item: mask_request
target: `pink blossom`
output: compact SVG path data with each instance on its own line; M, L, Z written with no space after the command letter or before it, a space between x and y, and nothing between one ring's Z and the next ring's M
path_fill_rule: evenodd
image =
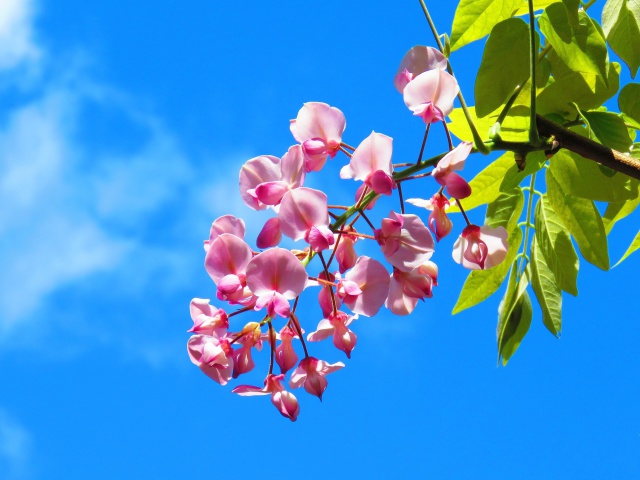
M267 155L262 155L248 160L243 166L240 171L239 178L239 184L241 196L245 204L249 207L255 210L264 210L268 205L260 201L256 193L256 188L263 183L276 182L281 180L282 176L279 158Z
M243 239L246 231L245 224L243 220L231 215L224 215L215 220L212 224L210 231L210 235L209 239L204 241L204 247L205 251L208 251L210 244L220 235L224 233L229 233Z
M286 391L282 384L284 378L284 374L277 375L269 374L265 379L263 388L246 385L241 385L234 388L231 392L243 396L265 395L270 394L272 403L284 417L288 418L292 421L296 420L299 413L299 406L296 397L290 392Z
M346 121L342 112L336 108L320 102L307 102L299 111L296 119L291 121L290 128L295 139L302 144L305 155L305 168L307 172L320 170L325 164L327 157L334 158L338 151L342 140L342 135L346 127Z
M283 234L295 240L305 239L315 251L322 251L334 243L334 235L328 227L329 219L326 194L318 190L302 187L286 193L282 200L278 215L280 222L280 228Z
M455 78L445 71L437 68L432 70L426 71L418 75L405 86L403 93L405 103L415 116L420 116L426 124L443 121L445 117L451 113L453 109L453 103L459 91L459 87Z
M343 273L354 266L358 258L357 254L354 247L355 243L359 238L355 235L351 235L347 233L343 233L340 237L340 239L335 249L335 257L338 263L340 273ZM345 226L343 230L356 233L355 229L352 227Z
M275 355L276 361L280 368L281 373L285 373L296 365L298 358L293 347L292 342L293 339L298 337L294 330L285 325L280 331L278 336L281 342L276 349Z
M258 254L248 263L246 271L246 279L247 285L251 292L258 297L254 308L258 310L266 306L268 316L273 317L277 314L286 318L290 316L290 308L289 301L297 297L305 287L308 276L303 265L290 251L277 247Z
M388 293L390 280L388 272L382 264L376 260L366 256L361 256L357 261L354 267L346 273L345 278L339 281L337 289L337 294L348 308L355 313L367 316L371 316L375 315L384 303Z
M409 214L398 214L391 212L390 217L382 220L381 228L374 231L375 237L380 246L385 257L390 264L403 271L410 271L427 261L434 253L434 241L429 231L418 216Z
M496 228L492 228L487 226L468 225L456 241L453 248L453 260L469 269L489 269L499 264L505 259L508 248L507 240L508 234L505 228L501 226Z
M231 378L234 365L233 356L233 350L226 339L221 339L215 336L197 334L190 337L187 344L188 352L191 361L200 368L203 373L222 385L226 385Z
M300 363L296 370L292 373L289 385L292 389L298 388L304 386L305 390L309 393L316 396L322 401L322 395L326 389L327 385L326 375L342 368L345 366L341 361L334 364L329 364L323 360L319 360L313 357L306 357Z
M425 208L432 211L431 212L428 218L428 226L435 236L437 241L439 241L444 237L449 234L452 228L452 222L447 216L446 211L450 204L448 199L442 193L435 193L431 199L425 200L416 198L408 199L406 201L416 206Z
M209 303L209 299L205 299L193 298L190 304L190 311L191 317L194 322L193 327L187 331L199 334L214 335L220 337L224 335L229 326L228 318L226 312L221 309L214 310Z
M218 287L217 295L218 299L228 301L232 304L240 303L247 306L252 300L251 292L246 288L245 271L253 254L250 248L243 240L236 236L228 233L223 233L211 244L205 258L205 268Z
M405 86L415 77L423 72L435 69L446 70L448 62L445 56L438 50L432 47L424 46L414 46L406 53L401 62L397 72L394 78L394 85L398 91L402 94Z
M471 187L461 176L454 172L454 170L462 170L465 162L474 144L467 142L462 142L457 147L442 158L432 172L432 175L440 185L446 186L448 194L452 197L459 199L467 198L471 193Z
M254 368L255 364L251 355L253 347L259 350L262 348L262 335L259 322L249 322L243 327L242 331L238 334L240 347L232 352L234 363L232 377L236 378L241 375L249 372Z
M280 222L278 217L273 217L266 221L256 240L256 244L258 248L263 249L278 245L281 240L282 236L280 228Z
M320 284L321 285L321 289L318 295L318 302L325 317L329 316L334 311L334 300L335 302L335 309L339 308L342 302L340 298L336 295L332 295L332 286ZM319 273L318 278L324 280L331 282L335 282L336 278L333 274L322 271Z
M363 195L369 193L371 190L367 185L363 183L358 188L355 195L355 202L358 203L360 202ZM366 210L370 210L373 209L379 197L380 196L376 196L367 205ZM366 193L365 192L366 189Z
M397 315L409 315L414 309L418 300L432 297L432 290L433 286L437 285L437 278L438 270L436 264L428 260L427 262L409 272L405 272L395 269L391 277L390 290L385 304L387 308Z
M321 320L318 325L316 331L312 332L307 336L307 340L311 342L320 341L332 336L335 347L345 352L349 359L351 356L351 352L356 345L357 337L355 333L351 331L348 327L354 320L358 318L358 315L349 316L341 310L331 314L326 318Z
M393 168L391 159L392 155L392 138L380 133L372 132L366 139L362 141L353 154L349 164L344 166L341 170L340 177L344 179L352 178L363 182L378 194L390 195L392 190L396 187L396 183L392 176Z

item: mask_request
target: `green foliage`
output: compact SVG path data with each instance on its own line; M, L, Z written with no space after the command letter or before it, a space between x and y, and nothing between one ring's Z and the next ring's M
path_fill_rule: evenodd
M521 0L477 0L473 1L461 1L458 6L455 13L450 40L451 47L451 51L455 51L465 45L482 38L488 34L497 23L510 17L515 10L521 6Z
M627 257L640 248L640 231L639 231L634 238L631 244L618 262L614 266L614 267L618 265L626 259Z
M530 271L531 273L531 284L542 311L542 317L543 323L550 332L555 336L559 336L562 326L562 292L556 281L556 277L545 256L538 249L535 237L531 247Z
M495 25L486 43L480 67L475 81L476 114L481 118L489 114L503 105L517 86L526 82L529 77L529 40L528 25L520 19L514 18L509 18Z
M640 84L636 83L629 83L622 88L618 97L618 104L620 111L639 124L636 128L640 128Z
M521 188L516 188L501 195L487 206L485 224L493 228L503 227L509 232L513 231L516 227L523 210L524 204L524 196Z
M502 139L506 141L521 142L528 140L528 134L530 110L527 106L516 106L510 110L508 115L502 124L501 133ZM473 135L461 108L455 108L449 116L448 128L454 135L464 141L473 141ZM472 106L469 110L472 118L481 136L485 136L497 120L502 108L496 110L490 114L482 118L478 118L474 108Z
M515 264L511 271L511 274L505 294L498 310L497 342L498 344L498 360L502 359L502 364L506 365L519 346L522 340L528 331L531 324L533 312L532 306L526 289L528 285L528 281L526 273L516 281L516 268Z
M605 36L608 42L611 47L625 63L629 68L634 78L640 65L640 3L636 0L608 0L604 7L602 15L602 25Z
M548 168L546 177L549 201L555 213L566 228L576 241L582 255L587 261L604 270L609 270L609 260L606 234L600 214L592 201L574 196L556 179L552 170Z

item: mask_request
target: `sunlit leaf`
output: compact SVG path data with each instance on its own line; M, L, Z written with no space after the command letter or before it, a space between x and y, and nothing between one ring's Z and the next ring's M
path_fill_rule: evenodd
M565 190L555 177L551 169L547 169L547 178L548 198L551 206L569 232L574 238L585 260L604 270L608 270L610 265L609 260L606 234L600 214L592 200L575 197Z
M498 311L499 317L497 331L499 360L502 359L502 364L506 365L519 346L522 340L528 331L530 326L533 312L529 296L526 290L528 283L527 275L525 273L518 281L514 296L512 292L507 291Z
M502 226L509 232L516 228L519 219L522 213L524 205L524 195L521 188L515 188L509 192L501 195L495 200L488 204L485 220L485 225L495 228Z
M541 10L545 8L549 5L560 0L534 0L533 5L535 11ZM528 0L520 1L520 5L518 8L513 14L513 16L519 16L524 15L529 13L528 4Z
M501 127L501 136L503 140L508 141L520 142L528 140L529 116L530 108L520 105L516 105L510 109L509 113L506 118ZM464 141L473 141L473 136L463 112L461 108L456 108L451 112L447 126L454 135ZM502 107L488 115L480 119L476 115L474 107L469 107L470 114L482 138L488 139L487 133L496 121L501 111Z
M596 137L597 141L610 148L622 152L628 152L633 140L629 135L628 129L625 125L624 121L618 114L611 112L603 112L595 111L593 112L583 112L583 115L588 122Z
M619 202L610 202L602 218L607 236L611 232L616 222L626 217L636 209L640 203L640 197L637 198Z
M531 272L531 284L542 311L543 322L547 329L555 336L559 336L562 326L562 296L561 289L558 287L553 270L548 265L544 255L539 251L535 237L531 246L531 258L530 262Z
M547 200L547 196L545 193L539 200L535 212L535 236L540 252L546 260L546 264L553 273L559 288L575 296L578 294L577 285L577 278L579 266L579 261L569 235Z
M546 8L539 20L540 29L559 57L569 69L582 75L591 91L595 92L598 79L607 83L608 69L608 54L605 40L600 31L584 11L579 11L577 23L572 18L572 14L563 3L554 3Z
M522 183L524 179L540 170L545 164L547 160L546 155L541 151L536 151L528 154L525 160L526 164L524 168L521 172L518 166L514 162L510 168L505 174L505 176L500 186L500 190L503 192L508 192Z
M483 117L491 113L506 102L517 86L526 82L529 77L529 32L527 23L520 19L514 18L509 18L494 26L488 38L485 46L481 64L477 74L475 84L476 112L479 117Z
M639 231L634 238L630 246L629 246L627 250L621 258L614 266L615 267L625 260L627 257L640 248L640 231Z
M586 159L575 153L565 150L561 150L553 156L550 162L550 169L553 173L555 178L562 186L564 191L573 196L598 201L613 202L632 199L638 196L638 181L625 175L616 175L610 178L600 170L596 162Z
M508 240L509 248L505 260L501 263L488 270L474 270L470 272L463 286L460 294L452 313L456 314L483 301L496 292L504 280L517 255L522 242L522 232L519 227L510 233Z
M522 1L519 0L476 0L472 1L462 1L458 4L453 21L451 37L450 36L451 51L455 51L465 45L482 38L488 34L496 24L505 19L509 18Z
M620 111L635 121L636 123L640 124L640 84L636 83L629 83L622 88L618 97L618 104Z
M602 17L602 27L606 38L614 52L625 62L629 68L634 78L640 65L640 3L636 0L608 0L603 8Z

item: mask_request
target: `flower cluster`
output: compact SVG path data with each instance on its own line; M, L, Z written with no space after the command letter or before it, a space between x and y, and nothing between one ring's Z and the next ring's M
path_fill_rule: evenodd
M350 325L360 316L374 316L383 306L396 315L409 315L420 300L431 298L438 279L438 266L431 261L436 243L452 231L453 225L446 212L451 200L458 202L471 194L470 185L458 174L473 146L463 142L443 156L430 173L438 185L431 199L410 199L406 202L431 210L426 223L417 215L391 211L376 227L365 213L380 195L392 195L401 181L411 180L392 164L393 138L374 131L354 149L342 141L346 123L343 112L322 102L305 103L289 126L296 142L281 158L265 154L251 159L242 166L239 176L240 196L250 209L271 211L255 242L258 252L246 241L244 221L228 214L213 221L208 239L204 242L205 268L216 286L216 300L237 308L232 314L211 305L208 299L193 298L189 309L194 323L187 346L191 361L212 379L222 385L254 369L253 352L268 343L272 358L262 387L239 384L231 392L245 396L269 394L280 414L295 422L300 406L292 391L301 387L321 400L327 385L326 375L344 367L342 362L331 363L309 355L307 343L332 338L333 345L349 358L358 340ZM403 59L394 82L409 109L427 124L443 121L450 112L459 89L456 79L446 71L447 61L436 49L421 46L412 48ZM504 260L507 249L505 229L469 224L454 245L453 259L468 269L488 269ZM322 170L327 160L341 152L349 159L340 172L340 177L360 182L354 206L329 206L327 193L303 186L307 175ZM297 309L299 297L305 289L316 289L321 316L316 328L305 337ZM357 243L368 240L378 243L384 262L356 253ZM230 330L233 317L253 311L261 312L260 321L250 320L238 329ZM304 245L302 249L290 250L279 247L283 235ZM372 230L369 234L358 231L355 224L359 221ZM315 266L315 277L306 272ZM277 364L280 374L273 373Z

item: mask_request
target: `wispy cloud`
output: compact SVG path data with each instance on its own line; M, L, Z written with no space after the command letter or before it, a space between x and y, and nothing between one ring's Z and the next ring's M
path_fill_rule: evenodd
M31 436L27 430L10 416L7 412L0 408L0 469L3 473L3 478L7 480L29 478L32 473L29 468L31 457Z
M33 37L32 20L34 11L33 2L26 0L3 0L0 3L0 69L7 69L14 68L23 62L36 60L40 55L40 49L35 45Z

